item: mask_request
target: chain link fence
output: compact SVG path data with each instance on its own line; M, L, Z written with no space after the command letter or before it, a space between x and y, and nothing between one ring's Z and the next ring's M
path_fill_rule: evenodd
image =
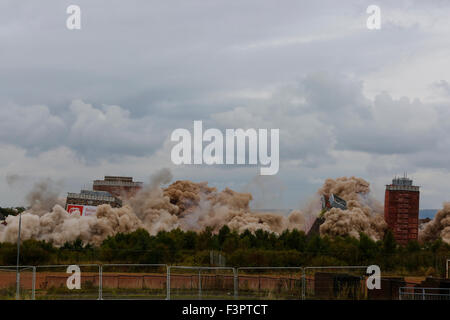
M34 299L35 287L35 266L0 266L0 300L19 299Z
M163 264L107 264L102 266L101 270L102 288L102 299L120 299L124 300L135 299L154 299L159 300L166 299L167 293L167 265Z
M203 267L181 266L169 266L167 276L167 299L233 299L237 295L235 282L236 276L236 269L231 267Z
M164 264L81 264L73 265L22 266L0 266L0 299L44 299L48 300L87 299L239 299L276 299L349 300L377 299L386 300L450 300L450 281L443 279L433 282L427 278L427 282L409 283L400 277L380 277L381 289L367 290L367 266L287 267L238 267L168 266Z
M237 282L239 299L268 299L272 300L285 299L302 299L303 267L239 267L237 271L238 278Z
M402 300L450 300L450 288L432 288L410 287L400 287L399 290L399 299Z
M366 278L367 280L367 266L331 266L329 267L305 267L303 277L304 277L303 286L303 299L324 300L362 300L368 298L367 293Z
M56 265L36 266L35 276L36 280L35 299L46 300L67 300L80 299L84 300L101 299L102 288L101 281L101 266L96 264L78 264L80 265ZM77 279L79 275L79 287L76 287ZM75 266L75 272L70 268L70 267ZM79 274L76 273L79 267Z

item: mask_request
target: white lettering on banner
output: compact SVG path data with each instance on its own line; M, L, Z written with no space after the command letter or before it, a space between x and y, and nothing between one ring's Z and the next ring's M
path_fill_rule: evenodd
M97 207L95 206L84 206L83 215L84 216L94 216L96 215Z
M96 215L97 207L95 206L74 205L73 205L69 204L67 207L67 212L70 214L77 214L81 216L94 216Z

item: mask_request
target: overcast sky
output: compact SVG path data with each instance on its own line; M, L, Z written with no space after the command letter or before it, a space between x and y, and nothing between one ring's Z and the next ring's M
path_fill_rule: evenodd
M385 183L406 171L421 188L421 208L440 208L443 201L450 201L450 1L276 1L270 0L90 1L25 1L3 0L0 6L0 206L24 205L24 196L34 182L44 178L51 178L61 185L61 195L76 190L105 175L130 175L146 183L153 172L165 167L171 168L175 179L206 181L219 188L227 186L239 191L252 191L255 195L254 207L277 208L300 208L327 177L358 176L369 181L376 197L383 202ZM192 129L194 120L203 120L205 128L280 128L280 170L276 176L261 177L256 167L191 166L177 167L170 162L170 133L177 128ZM66 9L71 3L81 6L81 30L68 30ZM368 30L366 7L376 3L381 9L381 30Z

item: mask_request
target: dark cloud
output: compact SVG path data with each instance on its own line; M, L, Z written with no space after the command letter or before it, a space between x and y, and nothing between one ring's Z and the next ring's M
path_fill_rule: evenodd
M365 28L366 8L372 1L352 1L338 4L334 1L308 2L289 0L282 4L270 1L248 0L237 3L221 0L212 2L201 0L167 2L161 1L76 1L82 7L82 31L68 31L65 27L66 7L74 1L43 2L4 0L0 5L0 147L13 153L30 172L41 172L50 155L57 155L66 162L73 155L77 158L77 174L96 165L125 164L132 157L143 159L139 173L145 177L148 157L162 158L169 148L164 143L172 130L180 127L191 128L193 120L203 120L206 126L224 128L251 127L280 129L280 176L298 191L314 190L321 182L311 182L311 176L324 178L331 174L350 174L367 171L389 175L403 165L416 170L437 169L447 171L450 146L448 116L449 79L446 65L432 69L427 53L436 52L447 58L450 50L443 39L448 33L449 1L434 1L433 5L423 1L379 1L383 17L383 29L372 33ZM177 172L180 179L194 172L205 179L227 184L245 185L243 168L221 170L217 168L193 171L188 168ZM443 100L439 105L423 100L415 100L417 93L409 88L428 88L432 82ZM3 149L0 158L0 174L5 176L10 172L22 173ZM412 77L405 77L395 68L403 65L418 72ZM365 164L366 158L379 159L393 165ZM396 91L400 87L408 92L408 98L400 98ZM384 78L392 69L391 79ZM387 80L398 87L385 85ZM226 175L226 181L217 176Z

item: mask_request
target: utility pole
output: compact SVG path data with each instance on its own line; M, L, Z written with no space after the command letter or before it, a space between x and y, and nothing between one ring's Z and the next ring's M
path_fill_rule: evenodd
M21 227L21 213L19 213L19 225L18 230L17 249L17 260L16 279L16 300L19 300L20 296L20 278L19 265L20 249L20 245Z

